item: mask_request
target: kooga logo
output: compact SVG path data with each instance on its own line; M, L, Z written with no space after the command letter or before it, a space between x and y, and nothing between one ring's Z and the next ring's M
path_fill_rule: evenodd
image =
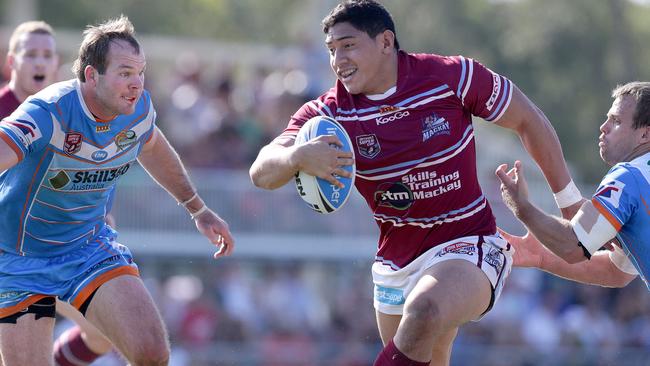
M409 111L405 111L401 112L401 111L393 114L389 116L376 118L376 122L378 126L379 125L386 124L410 115Z

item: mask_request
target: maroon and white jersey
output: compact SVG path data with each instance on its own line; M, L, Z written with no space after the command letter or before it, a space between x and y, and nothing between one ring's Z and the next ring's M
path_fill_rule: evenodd
M5 87L0 88L0 120L6 117L11 114L15 110L16 110L21 103L20 102L15 95L8 85L3 86Z
M399 51L397 86L394 92L380 100L376 96L350 95L340 82L320 97L303 105L292 117L286 129L275 141L280 142L295 138L298 130L310 118L319 114L335 118L347 130L355 149L357 174L356 187L372 210L380 231L376 260L397 269L402 268L430 248L456 238L474 235L487 235L496 233L495 219L478 183L472 114L489 121L499 120L511 101L513 86L508 79L491 71L476 61L459 56L450 57L428 54L409 54Z

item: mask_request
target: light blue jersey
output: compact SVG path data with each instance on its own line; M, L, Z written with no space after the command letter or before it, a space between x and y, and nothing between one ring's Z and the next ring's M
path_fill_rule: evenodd
M0 175L0 250L23 256L48 257L61 255L92 241L105 230L105 216L107 212L107 202L112 193L119 178L130 170L142 147L152 136L156 115L149 94L145 91L137 103L134 113L127 115L120 115L108 122L95 120L82 99L79 80L74 79L52 85L30 98L13 113L0 122L0 137L12 147L22 161Z
M650 290L648 280L650 276L650 153L647 153L629 162L619 163L612 168L603 179L592 199L594 205L618 231L617 237L623 246L625 251Z

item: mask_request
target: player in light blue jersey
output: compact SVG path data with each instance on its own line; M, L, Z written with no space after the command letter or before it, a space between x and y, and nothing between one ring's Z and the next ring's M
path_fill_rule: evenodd
M234 243L226 222L207 207L194 188L178 156L155 124L156 114L148 92L143 89L146 61L129 20L123 16L86 30L74 68L77 78L50 86L28 99L14 112L0 122L0 206L0 322L0 354L4 365L51 365L55 298L68 302L76 308L109 339L132 365L166 365L169 357L167 334L157 309L139 277L137 267L128 248L116 242L117 233L105 223L107 204L118 180L130 170L136 159L160 185L188 210L199 231L219 248L214 258L231 254Z
M600 127L601 134L599 140L600 156L607 163L613 166L605 176L591 199L584 202L579 212L569 221L545 214L529 202L526 183L520 162L516 162L514 168L506 173L507 165L502 165L495 171L502 183L501 188L504 201L508 206L538 240L529 234L522 238L508 235L509 241L516 247L515 264L521 266L537 267L562 277L585 283L611 287L624 287L639 274L649 288L650 270L650 82L633 82L617 87L612 94L614 101L605 121ZM540 242L552 252L544 249ZM600 250L605 246L608 250Z

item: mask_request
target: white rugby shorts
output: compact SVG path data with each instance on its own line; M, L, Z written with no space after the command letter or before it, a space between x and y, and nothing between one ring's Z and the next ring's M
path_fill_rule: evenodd
M511 271L514 248L498 234L490 236L472 236L460 238L435 246L427 251L403 268L395 270L388 265L376 261L372 267L372 273L374 285L374 307L379 312L392 315L402 315L405 301L425 271L438 263L453 259L460 259L468 261L478 266L486 275L492 286L492 297L486 313L491 309L501 293L505 280Z

